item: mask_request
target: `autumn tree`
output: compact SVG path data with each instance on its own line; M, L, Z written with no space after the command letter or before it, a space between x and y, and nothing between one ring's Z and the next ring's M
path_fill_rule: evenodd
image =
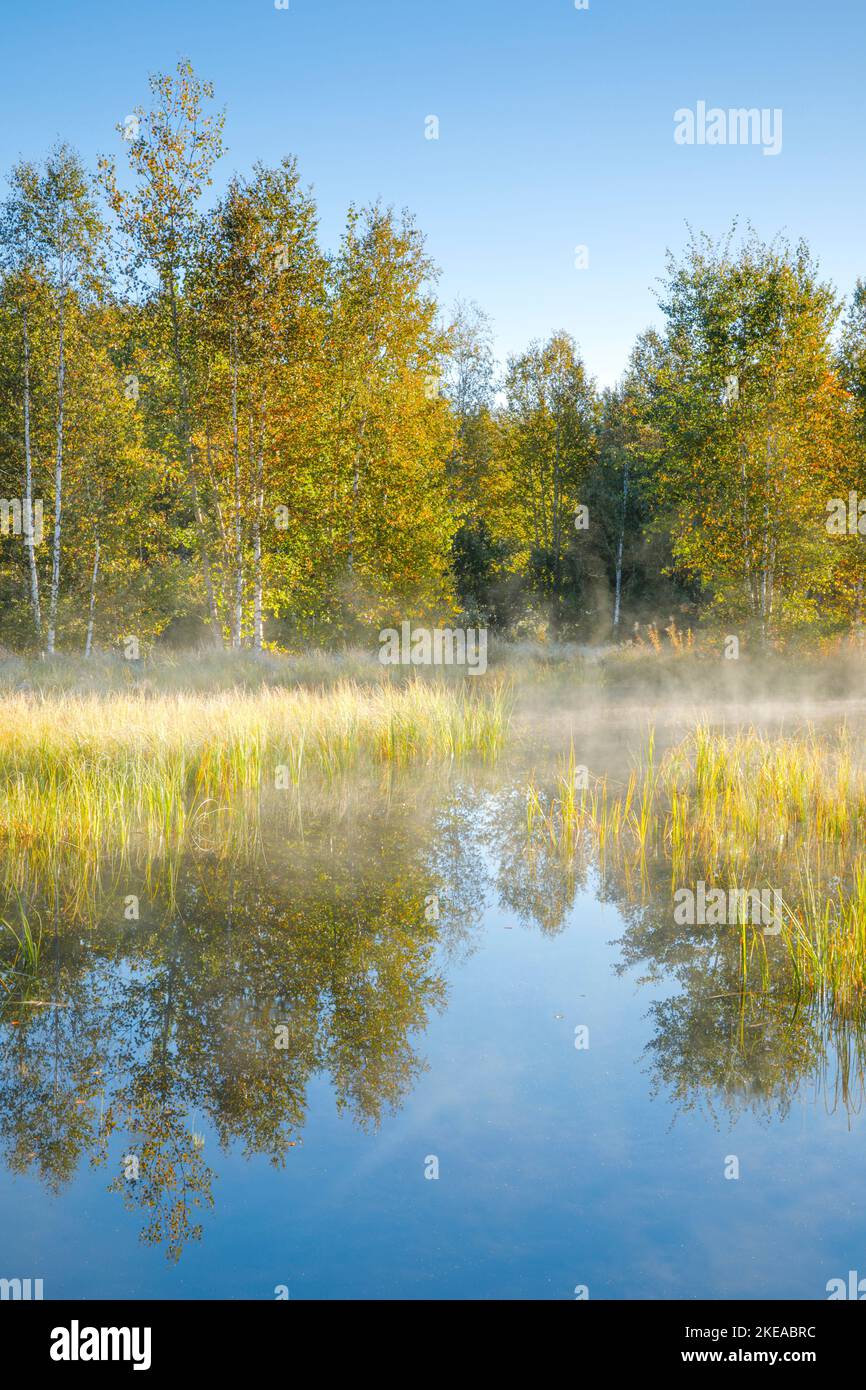
M42 307L45 308L45 280L37 219L39 196L39 172L32 163L21 161L12 169L9 180L10 192L0 211L0 251L3 276L3 330L0 340L5 359L4 381L11 387L12 400L7 400L12 439L19 438L23 460L22 505L29 527L23 536L27 560L28 588L35 639L41 649L43 638L42 619L34 526L33 455L33 336L41 290ZM20 429L14 419L16 398L20 400Z
M517 546L517 562L523 565L533 593L547 605L555 625L560 624L566 593L575 589L571 582L577 551L576 529L589 519L577 509L585 505L581 493L597 449L598 397L572 338L559 332L544 344L534 343L525 353L510 357L505 379L505 403L501 413L499 449L507 477L509 530Z
M276 560L280 548L274 539L278 519L285 517L283 529L301 538L309 527L309 499L304 499L303 476L309 467L308 444L316 411L317 359L321 359L324 330L325 260L317 245L315 205L301 188L295 160L286 158L276 170L257 165L251 180L232 179L226 194L206 221L189 289L207 364L200 380L201 451L204 456L218 524L226 607L233 646L239 647L244 636L246 598L252 593L252 647L262 650L264 606L276 612L287 598ZM266 517L265 496L273 503Z
M460 525L453 542L453 566L459 599L465 611L479 621L507 621L510 609L508 599L515 586L509 584L508 563L511 550L501 518L508 501L496 447L495 397L498 375L493 349L493 329L490 319L476 303L459 301L449 325L449 346L444 387L454 418L455 436L448 468Z
M453 445L453 423L441 386L447 339L437 320L438 307L431 289L436 276L419 231L408 215L398 220L391 211L375 206L365 210L351 209L341 247L331 267L324 377L323 474L318 483L322 523L317 580L329 586L319 601L333 616L341 611L363 623L395 610L435 611L451 604L450 545L457 524L449 500L447 465Z
M866 618L864 607L864 585L866 581L866 282L858 280L845 314L838 357L838 370L847 395L849 418L855 441L849 467L841 481L836 502L844 501L849 523L837 538L836 588L844 616L853 624L861 626ZM856 530L850 530L851 496L855 498Z
M134 182L131 190L121 187L113 160L103 158L99 167L110 205L131 248L131 269L151 281L157 313L155 326L162 332L172 370L174 434L182 462L182 477L191 505L207 606L214 632L219 632L219 618L210 567L208 524L205 514L200 469L193 440L195 424L192 416L190 382L194 367L195 333L184 288L200 232L199 203L204 189L210 185L213 166L222 153L223 115L209 110L214 91L211 84L198 78L187 60L178 63L175 74L156 74L150 78L151 110L137 109L118 130L128 142L128 159Z
M806 245L764 244L752 233L736 251L730 237L718 244L705 237L694 239L681 263L671 258L661 300L666 317L665 360L659 372L655 422L663 437L663 458L657 476L660 507L670 531L675 564L699 582L715 612L754 626L763 641L816 619L832 579L835 558L826 527L826 500L834 495L850 457L851 436L844 392L833 359L831 334L841 309L833 291L820 277Z

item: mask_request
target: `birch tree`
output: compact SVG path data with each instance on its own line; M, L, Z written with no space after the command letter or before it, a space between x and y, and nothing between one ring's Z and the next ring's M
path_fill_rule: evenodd
M762 244L753 233L739 247L695 238L681 262L671 259L661 303L667 318L665 362L660 372L656 421L666 441L657 481L677 564L699 580L715 611L751 624L763 642L815 619L832 580L834 557L826 528L826 501L844 473L852 441L844 390L836 369L831 336L841 308L834 292L820 277L806 245Z
M111 207L133 250L132 267L156 280L158 309L167 319L167 334L175 388L175 433L193 513L207 607L215 637L219 636L220 624L211 573L207 522L199 466L194 446L190 383L193 370L194 331L183 290L200 231L198 207L203 190L210 185L213 166L223 151L223 115L209 110L213 97L213 85L198 78L187 60L182 60L173 74L157 74L150 78L152 105L148 113L139 107L118 130L127 139L129 164L136 183L131 191L121 188L113 160L103 159L99 168Z
M512 533L520 546L532 588L549 603L556 624L565 594L567 554L573 548L578 506L584 505L580 491L595 458L597 446L598 398L575 344L567 334L557 333L544 344L533 343L525 353L510 357L505 380L505 403L501 418L501 446L503 462L509 478Z
M41 279L40 243L37 216L39 196L39 172L34 164L22 161L13 168L9 177L10 193L0 211L0 251L9 302L13 307L20 329L21 430L23 453L23 511L25 519L24 543L26 551L30 602L35 639L40 649L43 643L43 633L38 570L35 551L33 475L32 398L32 324L37 286Z

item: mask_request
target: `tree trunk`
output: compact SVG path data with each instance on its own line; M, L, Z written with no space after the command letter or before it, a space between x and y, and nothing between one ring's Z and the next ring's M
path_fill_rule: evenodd
M91 578L88 623L84 656L88 659L91 655L94 624L96 589L99 569L100 555L100 544L98 536L95 541L95 547L94 564Z
M204 520L200 504L196 474L193 464L190 476L194 509L199 537L203 580L205 587L207 603L212 625L215 645L223 646L221 626L213 585L206 542L204 538ZM192 462L193 452L191 442L188 446L188 462Z
M360 470L364 440L367 424L367 412L365 411L362 417L354 456L353 471L352 504L350 527L348 558L348 567L350 574L354 574L355 560L356 530L357 507L360 488Z
M613 619L613 636L617 635L620 620L622 584L622 566L624 547L624 538L626 526L626 515L628 495L629 473L629 459L627 453L623 465L623 489L621 522L616 555L615 592L615 597Z
M25 456L25 479L24 498L27 527L25 531L25 545L27 550L30 585L30 596L36 637L41 651L42 645L42 628L38 571L36 563L33 518L30 376L30 347L28 315L26 305L23 312L24 436Z
M65 362L65 293L63 271L61 267L60 287L59 338L57 384L58 396L57 405L55 473L55 495L54 526L52 548L52 571L47 639L47 652L49 656L55 653L56 624L60 581L60 556L62 513L63 430L64 420Z
M242 638L243 590L242 526L239 448L238 395L238 368L236 330L232 333L232 374L231 397L232 437L234 484L234 554L235 588L232 621L232 647L240 650Z
M253 648L258 653L262 652L263 642L262 558L261 537L261 529L264 500L263 476L264 424L262 421L256 459L255 482L255 499L253 529L254 604Z
M185 453L187 477L191 490L207 604L213 628L215 643L222 645L221 626L212 582L203 516L200 500L194 449L192 441L189 414L189 394L184 370L180 339L180 329L177 302L177 292L173 277L169 277L169 293L172 324L172 336L174 363L180 400L181 416L180 424L181 442Z
M214 510L218 528L222 561L222 580L221 597L230 625L233 600L231 589L232 552L223 512L219 488L214 472L213 449L209 425L206 425L206 447L207 479L214 501Z

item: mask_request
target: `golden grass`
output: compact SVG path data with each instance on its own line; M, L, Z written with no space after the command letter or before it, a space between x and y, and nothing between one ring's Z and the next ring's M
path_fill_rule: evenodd
M333 778L363 762L402 766L418 761L432 763L474 756L494 758L502 746L509 718L509 694L501 684L490 684L484 692L415 681L399 686L363 687L347 681L326 689L265 690L250 694L178 695L144 699L128 695L46 698L18 695L0 699L0 832L8 854L31 846L43 858L61 848L96 859L101 848L124 852L136 841L156 850L183 842L197 823L236 801L282 786L298 787L306 776Z
M527 817L530 836L542 834L566 857L589 852L602 864L615 859L630 881L646 882L651 864L657 881L660 865L673 888L691 886L699 879L719 887L753 889L785 887L778 949L759 927L740 927L743 982L755 979L766 989L781 968L796 994L817 997L843 1013L866 1004L866 854L866 769L844 727L830 740L809 730L798 736L774 737L753 729L730 735L700 725L656 764L652 734L643 760L623 785L604 778L579 779L573 748L547 799L533 782L528 790Z

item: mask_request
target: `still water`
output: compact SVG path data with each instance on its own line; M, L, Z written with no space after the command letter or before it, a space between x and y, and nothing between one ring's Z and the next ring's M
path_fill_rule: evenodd
M673 925L669 885L640 891L608 865L566 862L545 844L526 845L526 771L550 770L552 751L541 744L498 765L359 778L271 806L253 849L203 847L178 864L102 869L82 898L66 882L39 888L43 929L38 971L29 990L0 1004L0 1277L42 1278L46 1298L394 1298L571 1299L584 1287L592 1298L826 1298L826 1282L866 1268L861 1052L855 1040L783 997L761 1000L744 1015L736 987L736 946ZM594 766L625 766L644 735L636 718L591 745Z

